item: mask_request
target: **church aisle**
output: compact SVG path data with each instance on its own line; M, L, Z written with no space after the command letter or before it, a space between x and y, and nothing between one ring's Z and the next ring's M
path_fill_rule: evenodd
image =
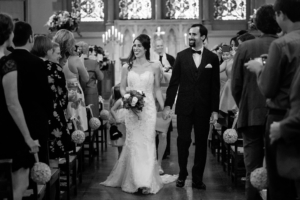
M117 158L117 148L109 146L108 151L101 154L98 162L96 158L91 166L87 166L89 161L85 161L86 166L83 175L83 180L82 184L78 186L78 194L76 197L72 197L73 200L197 200L244 200L244 186L240 185L236 189L231 182L230 178L223 170L221 166L213 155L208 150L207 162L203 180L207 187L206 191L199 190L191 188L191 176L188 177L184 188L178 188L175 186L175 182L164 186L164 188L154 195L132 194L125 193L119 188L114 188L102 186L98 184L106 179L114 165ZM179 169L177 162L177 148L176 143L177 133L176 129L172 132L171 145L171 155L169 159L163 160L163 168L166 174L177 174ZM191 145L190 150L189 163L188 167L190 176L191 174L191 169L194 158L193 154L194 150L194 146Z

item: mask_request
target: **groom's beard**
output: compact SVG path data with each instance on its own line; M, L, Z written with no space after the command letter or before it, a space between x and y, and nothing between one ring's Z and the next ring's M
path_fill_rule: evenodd
M189 46L192 48L196 46L196 41L193 39L189 39Z

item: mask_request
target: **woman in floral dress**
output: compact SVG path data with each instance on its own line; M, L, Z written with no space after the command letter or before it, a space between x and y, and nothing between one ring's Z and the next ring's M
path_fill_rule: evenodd
M53 113L49 118L50 140L49 148L50 148L49 155L51 159L63 157L64 153L66 150L69 139L70 141L70 136L69 129L72 129L72 124L70 123L68 124L66 118L66 111L68 103L67 94L66 82L62 68L58 63L60 58L60 48L58 44L53 42L48 38L44 36L36 36L34 46L31 52L45 61L47 67L48 81L51 95L53 103Z

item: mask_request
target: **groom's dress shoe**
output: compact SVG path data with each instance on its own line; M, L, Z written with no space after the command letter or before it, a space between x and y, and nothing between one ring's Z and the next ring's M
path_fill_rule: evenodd
M193 182L192 183L192 187L198 189L202 190L206 190L206 185L202 182L197 184Z
M182 186L183 188L185 184L185 180L183 179L177 179L176 183L176 187L182 188Z

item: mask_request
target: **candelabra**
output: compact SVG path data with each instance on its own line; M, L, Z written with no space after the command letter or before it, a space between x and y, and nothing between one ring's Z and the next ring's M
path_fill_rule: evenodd
M120 32L113 26L109 29L102 35L102 38L104 46L109 45L107 44L111 43L112 49L112 61L115 62L114 59L115 47L118 43L119 46L123 45L123 39L124 35Z

